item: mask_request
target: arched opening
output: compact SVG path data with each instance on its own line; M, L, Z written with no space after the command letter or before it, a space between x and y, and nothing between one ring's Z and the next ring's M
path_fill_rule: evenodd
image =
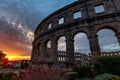
M60 37L58 40L58 44L57 51L66 51L66 41L64 40L66 40L64 36Z
M47 48L51 48L51 41L48 41L47 44Z
M98 36L100 48L101 52L113 52L120 51L120 49L118 41L113 31L109 29L103 29L99 31L98 34L100 36Z
M90 52L89 42L87 38L87 35L84 33L77 33L74 37L74 54L76 57L75 58L76 62L79 62L81 64L89 64L87 63L88 59L88 55Z
M84 33L77 33L74 37L74 52L76 53L80 53L89 54L90 52L89 42L87 38L87 35Z
M48 56L50 53L51 45L51 41L48 41L46 45L47 46L46 53Z
M65 61L66 57L65 58L66 52L66 38L63 36L59 38L58 41L57 53L58 55L58 61L62 62Z

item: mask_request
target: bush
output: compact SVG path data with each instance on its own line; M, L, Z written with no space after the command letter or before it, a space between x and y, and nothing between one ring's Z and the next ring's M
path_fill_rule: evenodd
M3 73L0 73L0 80L3 76Z
M93 62L94 67L91 69L90 66L84 66L86 65L78 66L73 67L72 71L80 73L78 74L80 75L76 78L80 78L80 79L89 77L93 78L97 75L104 74L104 73L116 75L120 76L120 57L102 57L97 60Z
M2 77L1 75L0 80L12 80L12 74L10 73L5 73L7 74L2 74Z
M98 75L92 80L120 80L119 76L117 76L109 74L100 74L102 75Z
M94 70L97 71L98 75L99 74L107 73L116 75L120 76L120 57L102 57L95 62L94 63Z
M78 78L80 78L91 77L91 68L89 66L85 65L80 65L82 66L77 66L73 67L72 71L80 73L77 75L79 75Z
M76 72L67 72L65 75L65 80L76 80L77 77L78 79L78 73Z

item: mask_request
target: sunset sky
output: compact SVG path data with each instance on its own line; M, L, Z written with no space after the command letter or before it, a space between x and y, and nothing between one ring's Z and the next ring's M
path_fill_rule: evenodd
M54 11L66 5L75 1L76 0L50 0L50 3L49 0L0 0L0 50L1 50L9 56L13 56L18 58L29 58L31 54L31 50L32 48L31 44L33 39L33 33L37 26L41 21L42 20L48 15Z
M73 2L78 0L0 0L0 50L2 50L3 52L7 54L7 58L8 56L14 59L30 59L31 51L32 50L31 42L32 43L33 39L34 38L33 35L34 35L34 31L36 29L37 26L44 18L53 12L59 9L60 8L75 1ZM99 41L100 41L101 49L102 51L106 51L107 50L108 51L120 50L117 40L117 39L113 39L114 38L114 36L112 36L113 38L111 38L111 35L114 35L112 31L109 31L109 30L103 30L103 31L101 31L100 33L98 33L100 36L99 37L100 40ZM79 45L80 44L76 45L75 49L76 49L76 51L81 51L81 52L85 53L85 52L87 53L90 52L88 48L89 48L88 46L89 46L89 43L86 43L86 42L84 43L84 41L87 41L85 37L83 39L81 39L81 44ZM106 42L106 44L102 43L103 42L103 40L109 39L110 40L109 42ZM77 40L76 43L77 43L77 41L80 41L80 39L77 38L80 37L78 34L77 37L75 38ZM63 44L61 49L64 50L65 49ZM81 37L86 36L84 34L81 35ZM104 33L104 35L106 35L107 37L104 37L103 34ZM79 46L82 45L82 47ZM84 43L83 45L82 43ZM62 41L59 41L62 42Z

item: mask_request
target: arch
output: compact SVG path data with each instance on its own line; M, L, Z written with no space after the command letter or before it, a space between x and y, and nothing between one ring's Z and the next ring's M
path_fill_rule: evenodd
M74 38L76 34L81 33L85 33L88 37L88 33L86 31L82 30L80 31L75 31L72 36Z
M98 25L98 28L96 32L98 33L99 31L103 29L107 29L112 30L116 35L117 33L118 32L116 27L110 26L101 26L99 27Z
M45 55L48 57L51 52L50 53L51 45L51 40L47 39L48 40L43 41L45 49Z
M118 41L116 36L113 35L115 34L113 30L109 29L104 28L106 29L102 28L104 29L99 30L97 34L98 34L99 44L101 52L111 52L120 51L120 49Z
M58 41L61 37L65 36L64 37L66 36L62 34L58 34L60 35L57 35L55 40Z
M73 37L74 39L76 35L80 33L83 33L87 35L87 32L85 31L77 31L73 33Z
M45 44L46 46L47 44L50 40L51 39L47 39L43 41Z
M66 51L66 40L65 36L60 36L62 37L59 37L58 41L57 39L58 44L57 47L58 45L57 50L60 51Z
M76 35L74 37L74 52L77 53L81 53L88 54L92 51L90 51L89 43L86 33L82 32L78 32L80 33L76 33Z
M50 39L47 43L47 48L51 48L51 42Z

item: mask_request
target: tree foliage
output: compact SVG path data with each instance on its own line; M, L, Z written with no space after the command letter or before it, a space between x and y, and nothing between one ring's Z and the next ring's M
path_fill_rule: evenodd
M120 57L101 57L101 58L94 62L94 68L98 73L99 74L108 73L120 76Z
M79 74L79 78L91 77L91 70L90 66L84 65L80 65L82 66L74 66L72 70L72 71L80 73Z

